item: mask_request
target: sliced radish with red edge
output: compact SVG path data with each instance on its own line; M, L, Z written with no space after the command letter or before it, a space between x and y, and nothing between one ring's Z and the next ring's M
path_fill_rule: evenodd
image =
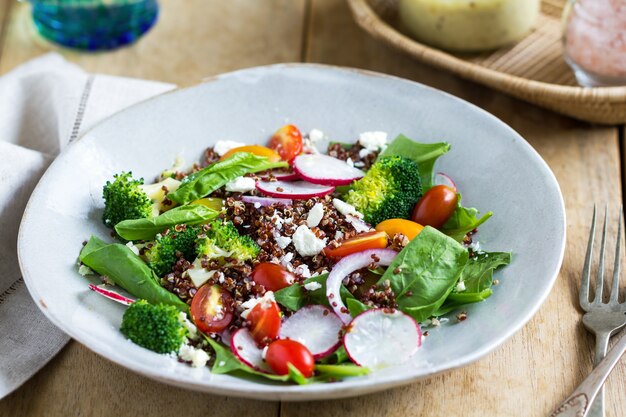
M273 170L272 172L271 170L271 175L278 180L285 181L292 181L300 179L299 175L295 172L293 171L290 172L278 170ZM269 175L264 175L260 177L266 179L270 178Z
M259 348L248 329L246 328L241 328L231 335L230 346L232 352L240 361L254 369L262 372L273 373L270 367L263 359L263 349Z
M343 323L337 315L326 307L321 305L310 305L302 308L285 320L282 324L279 337L283 339L287 338L301 343L309 349L313 355L315 359L320 359L334 352L340 346L340 333Z
M307 199L315 197L321 197L331 193L335 190L335 186L325 186L311 183L304 181L295 181L291 182L281 181L268 182L262 181L257 181L256 188L265 195L272 197L299 199Z
M352 361L356 364L373 370L388 366L401 364L407 361L420 348L422 334L418 323L410 316L398 310L382 309L371 309L360 314L351 322L343 339L344 348Z
M327 292L327 296L329 303L335 312L344 323L349 324L352 318L340 297L340 290L343 279L348 275L356 270L364 268L375 262L379 265L384 266L388 266L397 255L396 251L389 249L371 249L349 255L341 259L332 269L326 281Z
M253 204L259 204L264 207L273 205L274 204L288 206L293 205L293 201L290 199L279 198L263 197L243 195L241 199L243 202Z
M331 185L345 185L349 184L365 175L363 171L357 168L352 167L344 161L327 155L319 154L307 154L297 156L294 160L293 164L295 172L303 179L314 184Z
M97 286L93 284L89 284L89 288L93 291L109 299L128 306L129 305L135 302L135 300L124 296L112 290L106 289L100 286Z
M456 191L457 191L457 187L455 183L452 179L451 177L446 174L441 172L437 172L434 177L433 184L434 185L442 185L447 186L451 188Z

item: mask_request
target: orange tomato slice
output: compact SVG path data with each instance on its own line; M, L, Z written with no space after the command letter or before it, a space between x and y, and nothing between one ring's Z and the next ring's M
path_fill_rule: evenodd
M247 152L259 156L267 157L270 162L277 162L281 161L281 156L275 151L267 147L262 146L258 145L248 145L234 148L226 152L219 160L223 160L231 156L236 153L241 152Z
M406 236L410 240L414 239L423 229L425 227L420 224L409 220L395 218L397 219L389 219L379 223L375 228L378 232L386 232L389 237L393 238L396 234L400 233Z
M383 249L387 247L388 243L388 236L386 232L372 231L357 235L349 239L342 241L338 247L334 247L328 246L323 250L325 255L330 258L341 258L354 253L370 249Z

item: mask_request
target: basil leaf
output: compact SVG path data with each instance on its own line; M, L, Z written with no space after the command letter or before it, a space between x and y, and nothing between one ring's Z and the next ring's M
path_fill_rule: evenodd
M444 302L457 282L468 261L468 251L457 242L432 227L428 226L399 253L378 282L379 286L388 279L395 296L399 309L408 314L420 322L431 316Z
M164 288L159 284L159 279L140 257L134 254L127 246L120 244L108 244L93 235L88 243L79 254L80 261L99 274L106 276L117 285L139 299L144 299L152 304L161 303L174 306L181 311L188 311L188 306L175 295Z
M494 213L490 211L479 217L479 211L475 208L466 208L461 205L461 196L459 193L457 207L447 222L443 225L442 230L445 234L460 242L464 239L467 234L478 227L489 219Z
M296 311L307 305L315 304L330 307L326 294L326 281L329 274L324 274L306 279L302 284L295 284L277 291L274 294L276 302L293 311ZM340 293L343 300L353 298L352 294L342 285ZM304 288L304 285L315 282L322 286L314 291L309 291Z
M417 163L419 169L422 185L424 192L432 187L434 166L437 158L446 153L450 150L450 144L443 142L428 144L416 142L401 134L395 138L379 156L379 159L390 156L401 156L409 158L413 160Z
M229 182L243 175L275 168L285 168L289 165L285 162L270 162L267 157L258 156L247 152L239 152L224 160L217 162L206 167L202 170L191 175L183 180L179 188L173 192L166 195L169 199L180 204L186 204L206 196L212 192L220 188Z
M194 225L205 223L219 215L219 212L203 205L198 205L192 204L177 207L167 211L157 217L140 219L126 220L122 221L115 225L115 232L122 238L129 241L144 240L153 240L156 235L165 229L180 224Z

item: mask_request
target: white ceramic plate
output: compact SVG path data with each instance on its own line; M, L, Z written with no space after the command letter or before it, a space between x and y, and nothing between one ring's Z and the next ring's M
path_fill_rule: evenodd
M550 291L562 262L565 234L565 215L562 197L555 178L543 160L517 133L488 113L457 98L413 82L379 74L323 66L295 64L255 68L227 74L200 85L160 96L123 111L100 124L57 158L34 191L22 221L18 245L21 268L32 297L52 323L95 352L127 368L160 381L201 391L269 400L311 400L353 396L400 385L475 361L500 345L530 319ZM102 184L116 172L130 169L137 175L152 179L180 153L190 164L200 159L204 149L219 139L231 139L253 144L266 142L271 132L288 121L306 131L318 127L335 140L350 141L363 131L384 130L392 137L400 133L425 142L448 141L453 150L439 160L438 168L452 176L462 192L466 204L496 213L478 233L483 249L514 251L514 262L497 275L501 283L487 301L467 307L468 320L430 330L422 348L411 363L338 383L288 386L211 374L208 368L195 369L132 344L118 330L124 307L87 290L87 279L76 273L76 259L82 244L92 233L107 239L109 232L102 224Z

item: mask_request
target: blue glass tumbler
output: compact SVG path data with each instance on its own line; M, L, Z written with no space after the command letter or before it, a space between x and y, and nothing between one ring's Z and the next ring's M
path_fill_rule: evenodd
M93 51L113 49L136 41L154 25L158 17L158 5L157 0L29 0L32 6L32 15L36 28L42 36L51 41L67 47L84 50Z

